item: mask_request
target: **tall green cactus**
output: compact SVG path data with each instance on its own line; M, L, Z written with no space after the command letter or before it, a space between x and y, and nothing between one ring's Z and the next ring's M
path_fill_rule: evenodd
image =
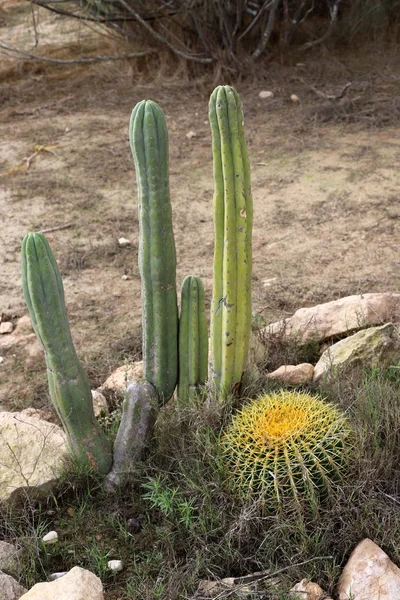
M24 297L29 310L34 330L45 352L50 395L53 404L66 432L72 454L81 462L88 465L105 475L111 469L112 457L111 445L95 419L93 409L91 389L86 375L76 354L71 335L64 298L64 291L61 276L47 239L41 233L31 233L25 236L22 245L22 278Z
M161 402L165 402L172 396L177 382L178 372L178 316L176 282L176 255L172 224L172 214L169 193L168 154L168 134L164 115L161 109L155 102L145 100L138 103L133 110L129 127L130 142L135 164L138 188L140 235L139 260L142 288L143 356L145 379L153 385L158 393Z
M214 201L214 222L215 234L213 294L211 316L211 377L222 398L236 385L240 383L246 363L251 327L252 230L253 212L250 179L250 171L243 125L243 115L240 97L234 89L228 86L218 86L210 97L209 116L212 133L213 160L215 188Z
M207 381L208 361L208 336L204 300L204 289L200 277L188 276L183 281L181 292L181 310L179 326L179 370L178 397L182 402L190 399L198 386L203 384Z

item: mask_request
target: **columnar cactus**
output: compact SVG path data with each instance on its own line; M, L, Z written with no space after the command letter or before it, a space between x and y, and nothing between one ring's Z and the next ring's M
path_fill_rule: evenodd
M181 309L179 327L179 369L178 398L182 401L190 399L198 386L203 384L207 381L208 361L208 335L205 312L204 299L204 289L200 278L193 276L187 276L183 281L181 293Z
M22 245L22 279L24 296L29 310L34 330L44 349L51 400L66 432L72 454L82 463L87 464L105 475L111 469L112 457L111 445L95 419L93 409L91 389L86 375L76 354L71 335L64 298L64 291L61 276L47 239L41 233L30 233L24 239Z
M253 495L261 498L272 507L276 508L286 500L293 500L299 504L308 503L314 506L319 497L329 492L334 484L340 481L351 447L351 428L344 416L336 407L316 397L300 392L283 391L276 394L262 396L244 406L242 410L236 414L221 439L222 452L229 480L242 497L248 497Z
M139 264L142 286L143 359L145 379L153 385L158 393L162 403L166 402L173 394L177 382L178 372L178 316L176 282L176 257L172 223L172 214L169 193L168 154L168 134L164 115L160 107L154 101L140 101L133 110L129 127L130 142L135 164L138 188L140 236L139 255Z
M211 316L211 377L222 398L234 387L240 383L246 363L251 327L252 228L253 212L250 179L250 171L243 125L243 115L241 101L236 91L228 86L218 86L210 97L209 114L212 136L213 160L215 188L214 201L214 222L215 234L213 294Z

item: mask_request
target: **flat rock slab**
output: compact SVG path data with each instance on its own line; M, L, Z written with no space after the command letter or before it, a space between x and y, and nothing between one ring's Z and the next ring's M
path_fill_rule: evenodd
M14 578L0 571L0 600L19 600L26 591Z
M21 597L21 600L104 600L102 581L91 572L76 566L70 570L67 574L51 582L38 583L29 591Z
M68 449L65 434L59 426L48 422L35 415L30 415L29 410L15 413L0 412L0 501L4 502L15 499L23 492L35 498L48 492L57 479L63 466L65 459L68 455Z
M273 380L280 382L287 383L291 385L303 385L313 381L314 367L311 363L303 363L298 365L284 365L272 372L267 374L267 378Z
M393 563L382 549L368 538L362 541L355 549L351 555L341 575L337 588L338 600L400 600L400 569Z
M369 293L367 294L350 296L337 300L307 308L302 308L296 311L292 317L273 323L263 329L264 339L272 335L281 337L283 341L295 341L299 343L305 343L309 341L320 341L337 336L342 336L349 332L378 325L387 322L400 322L400 294L390 293Z
M394 363L400 360L400 337L397 329L393 324L389 323L382 326L366 329L358 332L353 335L338 342L330 347L323 353L314 370L314 382L318 383L321 379L329 377L338 373L348 373L352 370L364 367L373 367L386 366Z

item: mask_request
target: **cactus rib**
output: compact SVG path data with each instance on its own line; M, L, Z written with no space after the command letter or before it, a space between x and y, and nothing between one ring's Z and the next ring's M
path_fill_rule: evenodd
M143 317L143 354L145 378L156 388L162 402L166 402L172 395L176 386L178 369L178 317L176 283L176 257L172 223L172 213L169 192L168 157L168 135L164 115L160 107L154 102L144 100L136 105L132 113L129 130L130 142L135 165L138 188L139 218L140 230L139 265L142 287Z
M29 310L34 330L45 352L50 396L55 409L64 427L72 453L80 462L85 463L104 474L110 470L112 458L111 445L95 419L89 382L78 358L72 340L65 303L63 285L60 273L47 239L41 233L32 233L25 236L22 245L22 278L24 297Z

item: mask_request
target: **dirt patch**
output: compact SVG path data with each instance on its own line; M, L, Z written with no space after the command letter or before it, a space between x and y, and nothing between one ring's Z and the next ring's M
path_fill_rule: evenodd
M127 126L132 107L144 96L159 101L166 113L170 135L171 190L178 261L178 285L190 273L202 276L208 303L211 295L213 239L212 208L213 189L211 139L207 117L208 96L214 86L209 83L149 85L134 80L130 64L63 67L29 63L17 66L8 62L0 92L4 100L0 128L0 176L25 163L39 145L49 148L36 154L28 169L0 177L0 211L5 217L0 234L0 310L16 316L26 313L20 282L20 243L26 232L72 223L71 228L47 234L62 271L74 339L94 385L99 385L115 365L128 356L139 359L141 309L139 272L137 264L138 226L134 169L127 138ZM317 112L324 100L313 94L295 66L284 77L272 68L263 85L237 84L243 99L251 163L254 199L254 312L269 322L306 305L362 292L398 291L400 282L398 259L400 212L398 166L400 159L399 128L395 114L387 127L371 128L369 122L338 119L322 124ZM28 365L22 352L17 348L5 351L1 366L0 403L10 408L23 405L45 406L48 402L42 360ZM71 43L69 30L54 34L60 20L53 19L51 44ZM386 103L393 102L396 79L390 69L387 73ZM272 86L276 96L270 103L257 97L264 85ZM131 247L121 249L116 241L123 236L131 240ZM302 98L298 105L289 100L293 90ZM331 84L319 76L319 86L326 90ZM343 69L339 68L335 85L343 79ZM185 135L190 129L197 134L189 140ZM309 75L316 72L310 61Z

